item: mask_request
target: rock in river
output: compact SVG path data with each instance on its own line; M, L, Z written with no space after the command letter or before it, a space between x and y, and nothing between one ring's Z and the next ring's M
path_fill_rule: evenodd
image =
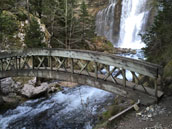
M38 97L45 94L46 92L47 94L48 88L48 84L46 83L42 83L41 86L35 87L34 86L29 84L25 84L22 90L21 89L21 93L22 95L27 97L28 98L33 98Z

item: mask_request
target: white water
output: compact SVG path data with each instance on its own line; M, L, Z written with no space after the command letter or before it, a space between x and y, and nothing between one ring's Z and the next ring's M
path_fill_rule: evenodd
M118 43L115 39L116 36L114 32L114 28L115 28L114 24L116 19L114 18L115 10L116 0L111 0L109 6L106 8L98 12L97 16L96 17L96 32L98 36L104 36L110 41L114 44L115 47L127 48L138 49L145 47L145 45L141 40L141 38L139 34L141 34L147 22L149 12L146 8L148 0L123 0L122 2L122 6L120 22L120 27Z
M120 35L118 43L118 46L124 48L140 49L146 46L145 45L141 40L141 36L140 38L139 33L141 33L143 27L145 26L147 19L149 11L145 11L145 7L147 2L147 0L123 0L122 5L121 23L120 24Z
M100 110L101 109L103 109L103 105L107 105L111 99L115 98L113 94L105 91L90 87L86 86L79 86L81 87L71 88L65 88L63 91L59 92L48 98L42 98L28 101L23 104L18 106L17 108L13 110L9 110L5 113L1 115L0 116L0 129L17 128L15 129L30 128L39 128L44 129L57 128L74 129L72 128L78 129L82 128L83 129L92 129L92 124L96 115Z
M108 7L98 12L97 16L96 17L96 30L95 30L98 36L105 36L109 41L114 42L114 21L113 23L114 19L114 13L116 2L116 0L110 0L109 3L110 3Z

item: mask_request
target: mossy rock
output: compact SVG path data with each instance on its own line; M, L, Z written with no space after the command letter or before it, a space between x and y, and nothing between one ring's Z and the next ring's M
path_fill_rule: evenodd
M107 111L103 112L101 116L99 116L99 121L101 121L97 124L96 125L94 128L94 129L107 128L111 128L115 126L116 124L116 122L112 121L113 122L109 122L108 119L120 112L122 109L123 111L123 107L115 104L116 105L110 105L112 106L108 107Z
M102 118L103 120L107 120L111 117L115 115L121 111L122 109L122 107L117 105L113 105L109 107L107 111L106 111L102 114Z
M164 75L165 79L167 77L172 77L172 61L171 59L165 67L164 70Z

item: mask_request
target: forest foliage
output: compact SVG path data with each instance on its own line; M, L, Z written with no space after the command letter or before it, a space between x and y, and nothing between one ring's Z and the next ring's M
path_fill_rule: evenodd
M164 75L165 77L170 76L172 76L172 12L172 1L170 0L159 0L158 5L158 11L157 15L154 20L154 23L144 35L142 35L142 40L145 42L146 46L144 49L145 56L146 56L148 61L155 63L157 63L165 67L164 70Z
M0 47L1 49L8 44L14 45L20 42L19 37L17 37L19 30L21 30L21 21L25 24L23 30L22 28L22 33L24 33L24 38L23 43L26 43L26 47L47 47L60 48L73 49L71 48L78 49L76 48L84 49L88 48L88 42L92 40L94 36L94 18L88 14L87 5L84 1L80 2L77 0L0 0L0 24L1 22L0 29ZM45 34L39 25L44 24L50 36L49 41L45 41ZM8 11L8 15L4 14ZM6 31L9 30L11 31Z

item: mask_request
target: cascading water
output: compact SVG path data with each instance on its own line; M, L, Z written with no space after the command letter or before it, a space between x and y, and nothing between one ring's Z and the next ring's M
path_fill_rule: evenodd
M148 17L149 17L149 9L147 9L148 1L149 0L121 0L112 0L114 1L110 1L110 5L106 8L98 12L97 16L96 17L96 32L98 36L104 36L110 41L113 43L115 47L138 49L139 49L145 46L145 44L141 41L141 37L139 35L144 29L146 25ZM119 17L114 17L115 13L115 11L122 12L116 14L121 14L121 16ZM116 6L120 6L121 3L122 8L120 8L116 9ZM118 30L118 33L114 33L115 28L116 30ZM116 22L119 20L120 20L120 22ZM120 27L119 28L119 30L116 28ZM119 5L116 4L118 3ZM120 24L115 24L118 23Z
M92 124L93 126L95 122L95 118L97 118L98 112L102 112L104 106L110 104L113 100L115 95L111 93L105 91L90 87L86 86L79 86L81 87L69 88L65 88L61 91L47 98L43 98L32 100L27 101L19 106L18 105L16 109L10 110L2 114L0 114L0 129L54 129L92 129Z
M97 16L96 17L96 32L98 36L105 36L106 38L112 42L114 42L115 38L114 40L114 34L115 36L114 31L114 11L116 3L116 0L111 0L108 2L110 2L109 6L106 8L98 12Z
M143 27L145 26L149 12L150 11L145 11L145 7L146 7L147 0L123 0L122 5L121 23L120 24L120 35L119 39L118 44L119 47L126 48L139 49L145 46L145 45L141 40L141 36L140 38L139 33L141 33Z

